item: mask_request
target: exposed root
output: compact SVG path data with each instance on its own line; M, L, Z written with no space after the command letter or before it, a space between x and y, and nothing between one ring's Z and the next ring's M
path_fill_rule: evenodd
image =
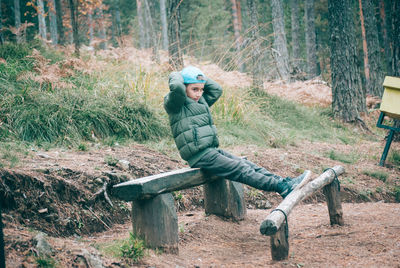
M94 194L93 195L91 199L90 198L91 203L98 199L99 198L103 195L104 195L105 200L109 203L112 208L113 206L113 204L107 192L108 186L107 180L103 185L101 189Z

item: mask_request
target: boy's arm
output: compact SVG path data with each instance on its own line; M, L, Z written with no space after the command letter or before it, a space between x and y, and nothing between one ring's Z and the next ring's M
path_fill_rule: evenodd
M165 109L169 112L178 112L184 103L186 98L186 89L182 75L178 72L172 72L169 76L169 84L170 92L165 96L164 101L164 105Z
M209 78L207 78L204 88L204 92L203 96L209 106L212 106L219 98L222 94L222 87L216 82Z

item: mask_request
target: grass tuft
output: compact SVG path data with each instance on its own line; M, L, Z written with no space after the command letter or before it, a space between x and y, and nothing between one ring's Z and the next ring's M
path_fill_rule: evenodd
M386 172L380 171L374 171L367 170L363 171L363 173L364 174L371 177L375 178L384 182L386 182L386 181L389 176L390 175Z
M359 158L359 156L355 154L345 154L331 150L327 155L330 159L342 162L343 163L349 164L353 164L357 162Z

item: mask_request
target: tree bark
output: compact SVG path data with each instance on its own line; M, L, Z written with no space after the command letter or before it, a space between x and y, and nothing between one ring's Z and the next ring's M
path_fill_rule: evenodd
M256 5L254 0L247 0L248 12L249 17L250 21L250 28L251 40L250 44L251 48L251 61L252 79L253 77L252 86L257 90L263 90L263 72L261 64L262 56L260 46L259 26L258 19L258 14Z
M169 45L168 49L169 55L169 63L174 70L182 69L183 65L183 58L181 49L180 44L181 43L180 38L180 31L181 21L180 10L180 6L181 0L169 0L168 17L168 31Z
M16 33L16 41L17 43L21 43L22 42L21 31L21 19L20 8L20 4L19 0L14 0L14 11L15 27L17 32Z
M80 44L78 28L78 3L77 3L73 0L69 0L71 17L71 21L73 32L73 41L75 49L75 55L79 57L80 53Z
M284 26L284 20L283 9L282 4L280 0L271 0L272 14L273 20L274 42L275 53L273 53L276 61L278 71L282 80L289 81L290 77L289 59L287 45L286 36Z
M391 18L392 16L392 34L393 54L392 75L398 77L400 77L400 18L399 14L400 10L400 2L396 0L393 0L392 5L392 13Z
M145 15L148 27L148 30L151 37L152 42L153 54L154 59L158 64L160 60L159 56L158 47L157 36L155 30L153 26L153 21L149 5L147 0L142 0L144 1Z
M364 72L367 88L369 88L369 83L370 77L369 72L368 53L368 49L367 45L365 28L364 17L362 6L362 0L359 0L360 17L361 27L361 31L363 48L363 52L364 58L363 56L364 66Z
M57 25L57 21L56 10L55 0L48 0L49 17L50 21L50 34L53 46L58 44Z
M38 0L37 3L37 7L39 27L39 32L40 36L44 41L47 40L47 35L45 18L44 15L45 15L44 8L43 0Z
M4 42L3 31L2 16L2 12L1 8L2 4L2 1L0 0L0 44L1 46Z
M353 19L352 7L354 3L350 0L328 0L329 23L330 35L331 65L332 89L332 95L333 99L332 106L334 116L346 122L358 123L362 122L360 118L360 113L366 112L365 93L362 88L360 74L357 59L357 51L354 40L356 40Z
M297 73L301 72L300 61L301 63L300 43L299 32L300 34L299 19L299 4L297 0L290 0L291 12L291 26L292 48L292 61L293 73Z
M307 61L307 70L308 78L312 78L318 75L317 70L316 44L315 24L314 22L315 18L314 11L314 0L305 0L305 23L306 39Z
M88 20L89 36L89 46L92 46L94 36L94 32L93 25L94 27L93 16L93 10L91 7L90 10L88 12Z
M143 17L143 13L142 0L136 0L137 8L137 13L139 28L139 48L141 48L142 49L147 47L145 41L145 28Z
M168 49L168 42L169 44L168 35L168 31L167 20L166 9L165 0L160 0L160 14L161 18L162 36L162 48L167 51Z
M236 53L237 53L235 57L236 59L236 64L240 72L243 72L243 66L241 56L241 38L239 24L238 14L237 9L237 5L236 0L231 0L231 7L233 20L233 24L235 41Z
M105 23L105 19L103 11L103 6L102 3L98 9L98 12L100 20L99 25L99 37L102 41L99 46L101 48L99 49L105 50L107 47L106 34Z
M362 9L364 17L366 37L367 48L368 54L368 61L370 74L367 92L372 95L382 97L383 91L383 86L384 74L382 68L382 62L380 48L378 33L377 23L375 15L375 7L372 0L362 0Z
M55 0L56 11L57 19L57 26L58 38L58 42L60 45L64 45L65 41L64 30L63 21L63 17L62 4L61 0Z
M392 9L391 17L392 21L391 25L393 50L393 61L392 65L393 67L391 73L392 76L400 77L400 23L400 19L399 15L400 9L400 5L399 1L393 1L391 11ZM394 141L400 141L400 133L398 132L394 134ZM400 127L400 120L395 120L394 125L396 127Z
M391 37L392 35L392 19L391 8L392 8L391 4L392 0L383 0L385 1L380 1L381 7L381 13L380 11L382 21L383 29L383 37L385 56L386 66L385 64L386 71L387 73L391 73L392 69L392 60L393 62L392 56L393 54Z

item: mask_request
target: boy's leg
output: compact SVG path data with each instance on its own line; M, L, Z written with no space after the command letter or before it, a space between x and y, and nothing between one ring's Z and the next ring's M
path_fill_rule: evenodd
M261 173L267 176L268 176L275 175L263 167L261 167L247 159L238 157L228 152L221 149L217 149L219 152L229 158L243 161L256 171L255 172Z
M306 172L294 179L287 178L283 178L270 172L264 168L260 167L252 162L242 158L240 158L220 149L216 149L211 151L201 158L193 167L201 168L205 171L217 176L226 178L235 181L246 184L255 188L266 191L274 191L279 193L284 198L304 179Z
M193 167L201 168L206 172L220 177L224 177L231 180L246 184L255 188L266 191L272 191L279 192L279 184L283 179L283 178L267 171L267 170L256 165L250 161L236 157L222 150L216 150L211 151L201 158Z

